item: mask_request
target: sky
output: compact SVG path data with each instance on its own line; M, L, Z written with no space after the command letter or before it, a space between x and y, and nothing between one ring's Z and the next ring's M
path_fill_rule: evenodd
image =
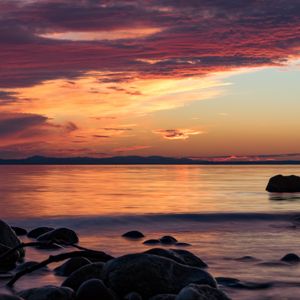
M300 159L300 0L294 0L122 0L0 0L0 158L18 158L40 155L61 157L78 156L103 157L126 155L187 157L217 160L267 160Z

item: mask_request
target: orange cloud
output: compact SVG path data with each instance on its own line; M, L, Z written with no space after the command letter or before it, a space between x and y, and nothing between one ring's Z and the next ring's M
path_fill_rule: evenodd
M185 140L189 138L190 136L195 135L203 134L203 131L196 130L192 129L161 129L153 131L153 133L158 134L160 134L163 138L171 140Z

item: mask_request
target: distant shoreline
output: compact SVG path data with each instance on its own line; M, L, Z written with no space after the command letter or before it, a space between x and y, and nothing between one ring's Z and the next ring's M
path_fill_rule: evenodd
M155 156L144 157L140 156L120 156L105 158L77 157L58 158L54 157L33 156L28 158L20 159L0 159L0 165L300 165L300 161L296 160L266 161L219 161L199 160L195 160L187 158L178 158Z

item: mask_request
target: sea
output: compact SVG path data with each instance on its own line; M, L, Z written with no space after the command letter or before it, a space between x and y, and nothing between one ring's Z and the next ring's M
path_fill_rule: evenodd
M147 239L156 239L170 234L180 242L191 244L183 248L196 254L209 265L207 271L216 277L228 277L240 280L242 284L234 287L220 286L232 299L253 300L269 300L300 299L300 264L286 264L279 260L288 253L300 254L300 226L295 222L295 218L300 215L300 194L270 194L265 189L269 178L277 174L300 174L300 166L276 165L219 166L185 165L68 165L64 166L46 165L2 165L0 169L0 218L13 226L20 226L29 230L39 226L68 227L78 232L81 246L106 252L114 256L140 252L152 248L142 243ZM64 278L55 275L51 272L38 272L23 277L15 285L15 291L50 284L60 285ZM54 253L47 250L28 249L26 259L40 261ZM130 230L138 230L144 233L146 239L134 241L122 238L122 234ZM2 279L0 283L3 289L6 279ZM55 264L48 267L55 268Z

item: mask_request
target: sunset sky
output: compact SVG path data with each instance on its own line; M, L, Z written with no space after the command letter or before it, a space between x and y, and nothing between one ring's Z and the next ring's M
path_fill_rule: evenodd
M0 158L16 158L36 155L59 156L81 156L102 157L124 155L159 155L179 157L209 158L218 160L251 159L300 159L300 0L294 0L122 0L0 0Z

